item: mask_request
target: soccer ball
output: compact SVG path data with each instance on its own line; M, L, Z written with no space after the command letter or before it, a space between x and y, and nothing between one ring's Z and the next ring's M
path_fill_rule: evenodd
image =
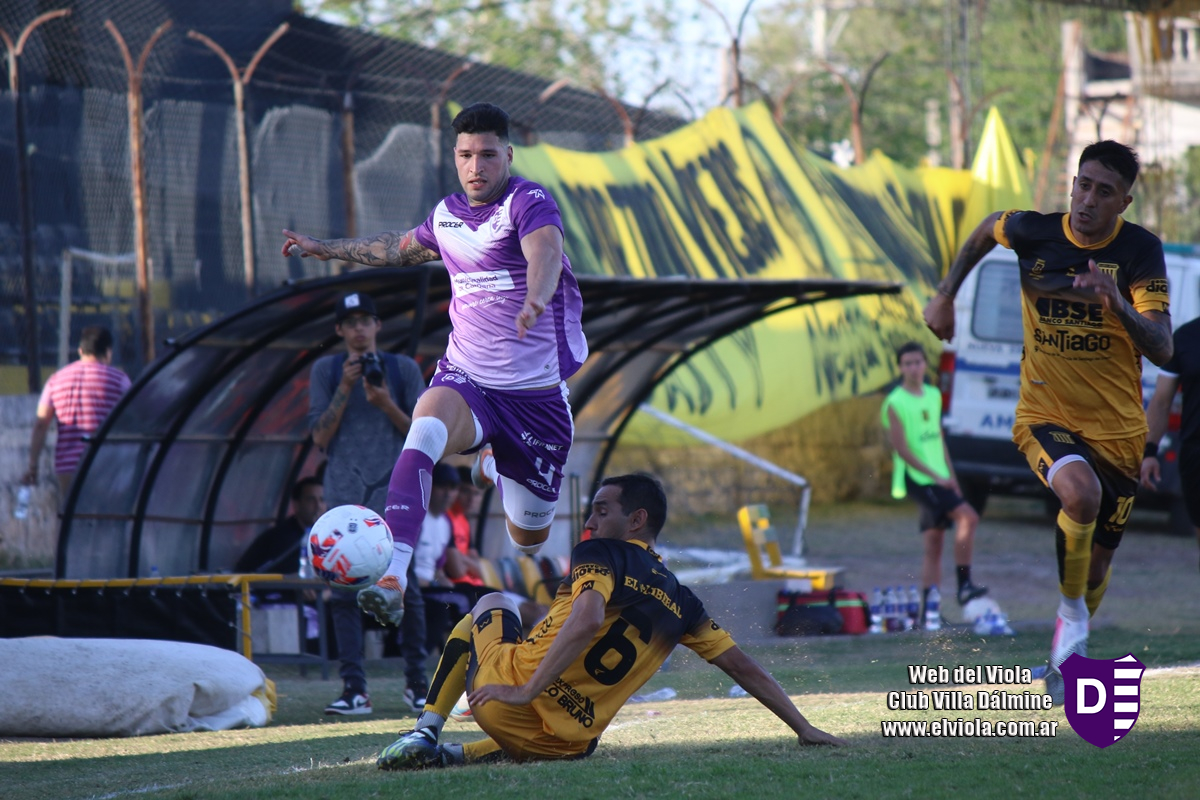
M372 585L385 574L391 560L393 548L393 537L384 519L369 508L356 505L342 505L329 510L315 522L307 539L309 562L315 575L336 588L356 589Z

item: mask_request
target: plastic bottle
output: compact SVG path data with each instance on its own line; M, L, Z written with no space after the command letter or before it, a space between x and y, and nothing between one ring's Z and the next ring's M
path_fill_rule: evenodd
M870 598L869 610L870 616L870 633L884 633L883 603L883 595L880 588L877 586L873 588Z
M931 586L926 598L924 628L928 631L935 631L940 630L941 626L940 601L940 593L937 586Z
M910 585L907 596L907 624L906 628L909 630L920 630L922 626L919 618L920 612L920 596L916 585Z
M32 491L31 487L27 485L21 485L18 490L17 495L17 500L13 510L13 515L15 519L22 520L28 517Z
M889 586L885 588L883 595L884 601L884 608L883 615L885 632L893 632L898 630L899 623L897 601L898 600L896 591L894 587Z
M302 579L312 578L309 562L309 557L307 543L307 534L301 541L299 551L299 558L298 577Z
M156 565L152 565L150 569L150 578L160 578L160 574L159 569Z

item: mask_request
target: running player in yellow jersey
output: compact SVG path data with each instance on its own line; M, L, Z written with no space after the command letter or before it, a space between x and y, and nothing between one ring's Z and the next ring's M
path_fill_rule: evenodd
M1168 289L1162 244L1152 233L1120 218L1132 199L1130 193L1139 169L1133 149L1113 141L1101 141L1083 149L1071 193L1070 212L1045 215L1029 211L996 212L985 219L970 236L923 313L932 332L948 342L954 336L954 297L967 274L997 242L1018 254L1022 295L1024 338L1020 391L1012 437L1037 475L1062 501L1056 531L1061 596L1046 683L1056 705L1063 701L1063 681L1058 667L1073 653L1087 654L1088 620L1100 604L1111 576L1111 562L1133 505L1147 429L1141 394L1141 355L1162 366L1173 355Z
M802 745L848 743L809 724L770 673L736 646L728 633L708 616L698 598L675 578L652 548L667 516L666 498L659 481L645 474L610 477L602 482L585 527L592 535L573 550L570 579L562 584L547 616L524 641L517 609L501 594L485 595L452 632L436 671L426 705L414 728L384 749L377 762L381 770L415 769L475 763L506 757L517 761L580 758L592 753L601 734L622 706L657 670L680 642L731 676L794 731ZM465 686L474 718L490 738L466 744L438 744L442 726Z

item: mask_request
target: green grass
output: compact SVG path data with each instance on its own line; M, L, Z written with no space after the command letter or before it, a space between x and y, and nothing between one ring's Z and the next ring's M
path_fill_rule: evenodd
M413 720L403 705L399 665L388 662L372 669L373 717L353 719L325 718L320 710L337 692L337 682L300 677L294 668L272 668L281 695L275 722L263 729L117 739L0 741L0 796L11 799L148 797L177 799L320 798L347 800L380 797L592 798L627 797L727 798L751 792L757 798L1115 797L1126 793L1157 798L1193 798L1200 783L1200 728L1200 668L1154 672L1143 680L1141 718L1127 738L1102 751L1083 741L1069 728L1061 709L1033 712L957 712L887 711L885 692L908 689L906 664L1033 665L1044 660L1044 633L982 639L959 629L941 633L789 640L748 649L771 669L811 721L854 742L850 750L800 749L786 728L752 699L729 699L729 678L681 649L643 691L670 686L680 694L676 701L627 705L604 736L596 755L584 762L485 766L410 774L380 773L373 757ZM882 719L938 719L942 717L1058 720L1056 738L884 739L879 730ZM1150 667L1200 662L1200 630L1161 632L1107 628L1095 631L1090 646L1094 657L1115 657L1131 651ZM446 740L468 740L483 735L475 725L449 723Z

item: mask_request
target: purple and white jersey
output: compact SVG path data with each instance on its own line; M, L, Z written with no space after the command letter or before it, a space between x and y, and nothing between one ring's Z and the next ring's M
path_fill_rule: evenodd
M517 337L515 320L526 298L528 264L521 250L520 238L548 224L563 230L559 208L542 186L512 175L502 197L485 206L471 206L464 194L454 194L442 200L416 232L418 242L440 255L449 270L453 291L450 312L452 327L445 359L485 388L522 389L551 386L572 376L587 357L588 349L581 325L582 299L568 259L564 253L562 273L555 292L544 312L523 340Z

